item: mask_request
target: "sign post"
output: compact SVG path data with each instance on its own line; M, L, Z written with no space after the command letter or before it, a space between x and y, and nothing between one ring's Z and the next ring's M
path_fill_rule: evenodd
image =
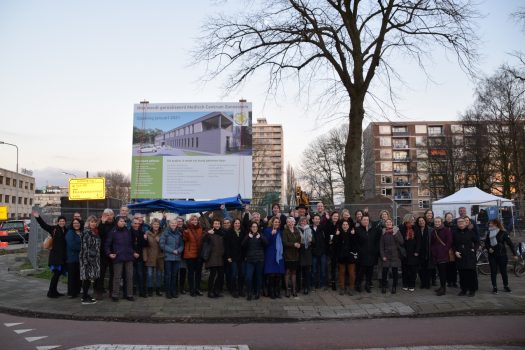
M69 200L86 200L86 219L87 219L89 204L89 200L98 200L106 198L106 182L104 177L98 177L94 178L69 178Z

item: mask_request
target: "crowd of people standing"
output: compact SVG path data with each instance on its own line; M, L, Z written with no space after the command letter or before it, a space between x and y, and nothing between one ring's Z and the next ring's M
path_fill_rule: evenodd
M449 212L443 217L435 217L430 209L417 218L410 214L405 215L399 225L395 225L388 211L382 210L374 221L366 209L351 213L347 210L329 212L318 202L316 212L310 214L306 206L300 205L287 215L281 212L280 204L274 204L270 215L264 218L257 212L250 212L248 207L235 218L222 205L219 214L212 212L208 215L191 215L186 222L182 216L172 220L154 218L147 224L142 214L130 215L127 206L122 207L118 215L106 208L99 219L92 215L84 221L76 212L69 227L64 216L58 218L56 225L48 225L35 210L33 215L42 228L49 233L53 240L49 255L49 265L52 275L47 296L54 299L64 295L57 290L60 275L68 274L67 295L73 298L81 297L82 304L92 304L106 295L116 302L122 297L133 302L135 294L141 297L164 296L169 299L185 294L195 297L204 295L202 287L202 267L209 271L206 295L210 298L221 298L226 290L235 298L244 297L249 301L265 296L270 298L295 297L300 293L307 294L320 289L337 291L341 296L373 291L375 270L380 293L397 293L399 274L403 291L414 293L418 279L421 290L436 287L436 296L445 295L450 288L459 287L458 296L474 296L479 287L476 266L476 253L480 244L484 243L488 250L491 273L492 292L497 294L497 272L501 274L504 291L510 292L507 271L508 258L506 244L515 255L514 244L498 219L489 221L487 234L483 241L476 225L468 216L465 208L460 208L458 218ZM94 294L89 293L92 286Z

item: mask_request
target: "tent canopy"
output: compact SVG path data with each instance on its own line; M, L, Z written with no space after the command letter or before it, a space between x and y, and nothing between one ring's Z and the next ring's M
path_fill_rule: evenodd
M230 197L217 199L206 201L167 200L160 199L156 200L148 200L133 204L129 204L128 208L134 212L148 213L158 211L165 211L177 213L183 215L193 213L220 210L220 206L224 204L228 210L242 209L246 201L242 199L240 195L235 196L237 197Z
M464 207L467 209L467 213L470 213L473 206L487 207L496 206L508 207L513 205L511 200L493 195L485 192L476 187L470 187L468 188L464 188L449 196L433 202L432 207L436 216L440 216L449 211L454 214L458 213L460 207Z

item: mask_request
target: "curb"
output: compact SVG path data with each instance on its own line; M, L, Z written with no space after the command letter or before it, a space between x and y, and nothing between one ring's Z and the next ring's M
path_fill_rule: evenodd
M11 308L0 306L0 313L9 314L15 316L50 319L58 319L80 321L94 321L115 322L138 323L150 323L154 324L165 323L202 324L227 323L292 323L315 322L343 321L373 319L383 319L390 318L394 319L415 318L457 317L496 316L516 316L525 315L525 310L507 309L484 309L465 311L456 311L433 313L417 313L406 315L372 315L348 317L331 317L300 318L286 317L279 318L261 317L208 317L210 318L186 317L182 316L178 317L111 316L99 316L89 315L83 316L71 314L63 314Z

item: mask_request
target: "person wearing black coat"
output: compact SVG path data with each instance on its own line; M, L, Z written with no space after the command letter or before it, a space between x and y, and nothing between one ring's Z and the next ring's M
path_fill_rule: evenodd
M246 271L246 281L247 299L248 301L252 300L252 295L255 295L255 299L259 299L261 289L265 252L264 250L268 243L267 239L260 233L258 223L252 223L250 230L243 238L241 245L245 249ZM277 286L273 278L268 286L269 292L269 296L274 300L278 295L276 290Z
M40 226L52 236L53 240L53 246L49 253L48 265L53 273L50 282L47 297L52 298L57 298L64 295L63 293L59 293L57 288L60 276L66 272L66 239L65 239L67 230L66 225L66 220L64 216L58 216L57 225L49 225L41 218L39 213L35 210L31 213L36 219Z
M314 214L312 218L312 223L311 228L313 236L312 253L312 287L317 288L327 288L327 261L328 245L324 225L321 224L321 218L319 214Z
M435 266L430 249L431 239L431 233L432 229L428 225L426 219L423 217L419 217L416 219L415 232L420 239L419 262L419 269L420 289L430 289L433 276L435 277Z
M489 231L485 239L485 246L488 250L489 254L489 260L491 276L491 280L493 288L493 293L497 294L497 277L498 269L502 277L505 292L512 292L508 284L508 280L507 269L508 259L505 244L510 248L515 260L518 259L514 245L499 219L489 220L489 226L488 224Z
M224 241L225 257L227 268L230 272L231 289L231 293L234 298L243 297L243 270L242 266L243 258L242 244L244 237L244 233L241 229L241 222L239 219L235 219L233 223L233 227L224 232Z
M358 260L359 268L357 272L356 283L356 290L361 293L361 286L364 275L366 279L365 288L367 293L371 293L372 278L374 266L377 262L379 254L379 246L380 232L377 228L373 228L370 223L370 219L367 215L362 217L359 226L355 229L358 243Z
M337 270L337 258L335 250L334 239L335 235L339 228L339 213L334 211L331 215L330 219L325 227L325 236L327 248L330 264L330 281L332 290L336 291L337 278L336 274Z
M420 262L419 254L421 249L421 245L422 237L416 233L414 226L414 218L412 214L408 214L404 217L403 224L399 225L399 229L404 241L403 246L405 248L406 256L402 258L402 278L403 290L407 290L411 292L415 291L415 284L419 262Z
M334 239L335 248L338 266L339 284L339 294L344 296L345 292L349 295L352 295L352 291L355 287L355 278L356 266L358 255L358 243L357 236L354 229L351 229L348 221L343 221L341 225L341 230L337 230ZM348 288L346 288L345 280L348 276Z
M455 251L456 265L459 272L461 290L458 296L465 296L468 291L468 296L475 296L476 282L475 276L476 272L476 254L479 244L479 239L473 231L467 227L466 221L460 217L457 221L457 227L455 230L454 235L453 246Z
M113 265L112 261L108 258L103 249L101 249L100 266L100 277L95 281L94 285L94 289L97 295L97 299L101 299L102 294L106 292L104 285L106 270L109 269L109 282L108 284L110 292L109 294L111 295L111 291L113 284ZM108 236L115 226L114 213L112 209L106 208L103 212L98 228L99 236L101 240L101 247L104 247Z
M357 261L359 265L359 269L357 270L356 285L356 291L361 292L361 284L363 281L363 275L365 278L365 289L367 293L372 293L372 276L374 272L374 265L376 265L379 254L379 239L381 236L381 231L374 227L370 223L370 217L366 215L361 218L359 226L355 230L357 236L358 252L358 256Z
M133 279L134 285L139 294L140 297L147 297L146 288L146 275L145 270L146 270L143 257L143 250L148 244L147 238L147 234L143 232L141 223L139 219L133 218L131 225L131 231L133 242L133 248L136 253L140 256L134 260L133 265Z

